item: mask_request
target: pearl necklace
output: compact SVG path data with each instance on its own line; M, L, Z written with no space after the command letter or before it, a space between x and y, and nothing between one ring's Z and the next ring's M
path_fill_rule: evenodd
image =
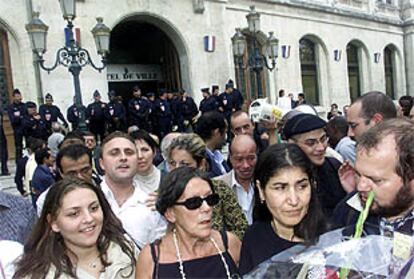
M183 262L179 248L176 234L176 230L174 227L173 232L173 239L176 251L177 257L179 264L179 269L182 279L186 279L186 276L184 272ZM227 278L230 279L232 278L230 274L229 268L223 255L223 253L219 247L218 246L215 240L211 237L210 236L210 240L213 244L218 252L220 256L226 271Z

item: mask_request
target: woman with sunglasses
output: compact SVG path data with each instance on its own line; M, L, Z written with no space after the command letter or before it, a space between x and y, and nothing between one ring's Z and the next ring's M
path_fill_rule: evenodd
M249 272L262 262L283 251L299 243L311 244L315 242L320 234L326 230L326 222L317 197L313 165L304 152L296 144L277 144L269 147L261 154L256 166L254 177L258 191L254 212L255 223L247 230L244 237L241 251L240 268L241 275Z
M169 221L169 228L166 234L160 241L147 246L141 251L138 261L136 279L155 278L233 278L238 275L237 267L241 242L235 235L224 231L220 233L212 228L212 222L213 206L218 204L219 196L215 193L212 181L193 168L187 167L179 167L168 174L159 189L159 196L156 204L157 210Z
M110 279L135 278L135 252L134 244L125 237L121 222L116 217L112 211L101 190L90 183L76 178L65 178L54 185L47 194L40 219L36 224L31 236L25 246L23 255L16 265L15 279L24 278L38 279L45 278L66 279L73 278L92 279L103 278Z
M224 182L220 180L213 180L214 191L220 196L220 202L213 210L213 228L219 230L219 231L224 230L232 232L242 239L245 231L248 225L246 218L240 206L237 201L235 194L229 186ZM168 150L168 161L169 169L172 170L181 166L189 166L200 170L206 173L208 166L206 156L206 146L204 142L197 134L192 133L190 134L184 134L179 136L173 140Z

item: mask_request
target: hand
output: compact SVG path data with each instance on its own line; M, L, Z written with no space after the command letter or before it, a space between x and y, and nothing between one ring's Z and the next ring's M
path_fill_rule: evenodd
M68 123L64 123L64 126L67 130L68 126Z
M150 208L152 211L156 211L156 201L158 196L157 192L153 192L149 194L145 202L146 206Z
M34 119L39 120L41 119L41 116L38 114L37 114L33 116Z
M343 188L347 193L349 193L355 190L357 185L355 177L355 173L356 173L354 168L348 160L346 160L341 166L338 171L339 178Z
M262 120L264 119L260 120L260 125L265 129L269 131L272 131L276 129L277 127L277 121L275 119L271 120Z

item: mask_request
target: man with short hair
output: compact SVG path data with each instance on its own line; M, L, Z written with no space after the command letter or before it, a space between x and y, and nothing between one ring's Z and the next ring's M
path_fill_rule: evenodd
M62 121L65 128L68 128L68 124L63 115L59 107L53 104L53 96L49 93L48 92L45 96L45 104L40 105L39 108L39 113L43 120L45 121L46 125L49 135L53 132L51 127L53 122L58 122L58 118Z
M66 137L62 134L62 130L60 124L57 122L53 122L51 127L52 131L52 133L49 137L47 143L48 148L51 150L53 156L56 157L57 154L59 150L59 147L61 143L64 139Z
M397 111L394 103L390 97L381 92L377 91L371 91L359 97L356 101L352 103L348 110L346 115L349 127L348 136L352 137L357 143L362 135L372 127L384 120L394 118L397 116Z
M258 153L259 154L266 149L269 144L268 137L264 130L261 132L257 129L255 127L252 120L251 120L246 112L240 110L232 113L230 120L230 125L232 133L236 136L241 135L250 135L254 140L256 144Z
M357 146L357 154L355 166L357 175L354 179L357 186L357 192L351 193L335 210L335 221L340 226L356 224L359 214L367 200L368 194L374 192L374 201L371 207L366 224L378 226L380 234L391 236L398 231L410 236L414 236L414 144L414 125L410 120L396 118L381 122L361 136Z
M216 97L211 96L211 94L208 87L204 88L201 88L201 90L203 98L200 103L199 107L199 111L203 114L212 111L218 111L218 110L220 106L219 102L219 98L214 98Z
M57 155L56 160L56 169L59 176L63 178L73 176L86 181L93 183L98 186L101 181L99 177L93 172L92 165L92 159L90 151L87 147L81 144L72 144L60 149ZM50 189L46 189L38 198L36 203L38 216L40 216L47 193Z
M283 128L283 132L285 137L289 143L297 144L315 166L317 173L317 193L321 204L327 217L330 217L336 205L345 197L346 193L342 186L338 176L338 170L341 164L340 162L332 157L326 157L325 153L328 146L328 138L325 130L326 122L317 116L310 114L298 114L288 120ZM352 188L349 192L353 190Z
M349 160L353 165L355 161L355 142L351 138L347 136L348 132L348 124L345 118L341 116L335 116L329 120L326 127L326 131L329 137L329 144L342 156L344 160Z
M30 101L26 103L26 105L27 113L24 115L23 120L23 126L24 132L26 139L30 137L38 138L47 141L48 136L49 136L46 123L41 116L37 111L37 105L33 102Z
M148 197L135 183L133 178L137 172L138 159L136 146L133 139L127 134L120 132L114 132L106 137L102 143L102 149L100 163L105 172L105 175L101 184L101 188L105 195L114 213L121 221L126 232L130 234L137 246L141 248L159 238L165 233L166 227L166 223L162 216L157 212L153 211L144 204Z
M199 118L196 129L196 133L203 139L206 144L206 158L209 165L209 177L211 178L222 175L228 172L230 169L223 156L221 152L222 147L226 144L227 125L226 121L224 117L221 113L215 111L211 111L205 113Z
M43 148L35 152L35 158L37 165L33 177L31 184L31 189L33 206L36 208L36 202L41 193L48 189L55 181L55 176L52 170L54 163L54 158L49 148Z
M103 139L106 131L105 126L106 121L104 112L106 109L107 104L101 101L101 95L99 91L95 90L93 94L94 102L89 104L86 109L86 115L85 117L88 124L89 130L95 135L97 139L100 143Z
M93 169L96 173L100 175L104 175L104 173L100 166L99 162L101 149L100 150L100 146L97 145L96 140L94 134L88 131L82 133L82 135L85 141L85 146L90 150L92 157L92 163Z
M148 121L150 109L150 105L147 99L143 98L141 90L139 86L134 86L132 92L133 98L130 99L128 103L129 122L129 126L135 125L144 130L149 131L149 125Z
M12 94L13 98L13 102L9 105L7 109L10 122L12 126L14 134L15 148L16 152L15 156L16 164L21 157L22 159L23 149L23 139L24 133L23 118L26 113L25 103L22 102L22 95L18 88L14 89Z
M235 193L237 199L250 226L253 222L254 192L254 184L253 180L254 170L257 162L256 145L254 139L249 135L238 135L233 140L229 149L230 153L230 161L233 167L233 170L221 176L214 178L223 181L230 186Z

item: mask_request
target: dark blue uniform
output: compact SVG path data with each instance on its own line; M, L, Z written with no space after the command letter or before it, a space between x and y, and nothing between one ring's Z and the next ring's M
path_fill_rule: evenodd
M23 118L26 113L26 109L25 104L22 102L18 104L14 103L11 103L8 107L8 114L14 133L15 146L16 154L16 162L22 157L23 147L23 141L24 131L23 122Z
M192 127L193 118L198 115L198 110L197 106L194 101L193 98L189 97L183 97L180 101L180 105L182 108L182 112L183 118L186 123L185 124L185 128L190 127Z
M150 106L149 101L143 98L139 97L140 98L134 98L130 100L128 104L129 120L129 125L135 125L142 129L147 130L145 131L150 132L149 118L150 110Z
M79 124L80 118L80 114L76 106L76 104L72 104L67 110L67 120L71 123L72 129L72 130L76 130ZM86 110L85 106L82 106L84 110Z
M218 111L219 105L219 103L215 97L209 96L211 97L204 98L200 103L200 105L199 110L203 113L211 111Z
M106 129L105 128L105 118L104 111L107 105L107 104L100 101L96 102L96 101L87 106L86 113L86 119L88 123L89 130L94 134L97 139L99 134L101 142L102 141L104 137Z
M126 123L126 112L125 108L123 104L117 100L108 103L104 111L104 114L107 121L108 127L108 132L111 133L115 131L122 131L125 129Z
M49 135L45 121L41 118L40 119L36 119L32 116L28 115L25 115L23 119L24 133L26 137L27 138L31 137L41 139L45 141L47 141Z
M39 113L44 121L46 125L49 135L53 132L51 130L52 122L57 122L59 118L62 122L63 122L65 127L68 127L68 124L64 117L59 108L55 105L42 104L39 108Z
M234 109L233 96L232 94L225 92L224 92L219 95L219 96L223 110L223 114L227 120L228 122L230 119L230 117L233 110Z
M233 91L232 95L233 97L233 106L236 111L241 110L244 102L243 96L240 91L236 88L234 88Z
M158 130L160 139L162 138L171 131L172 123L172 117L173 117L171 108L170 103L166 100L159 99L155 101L155 106L156 114L158 119L159 131Z
M158 127L158 119L156 113L156 105L155 107L156 100L153 101L149 100L148 99L149 109L149 120L150 132L158 135L159 134Z
M177 126L177 132L184 132L184 123L183 112L183 108L181 104L181 100L178 98L173 98L170 102L173 118L173 125Z

